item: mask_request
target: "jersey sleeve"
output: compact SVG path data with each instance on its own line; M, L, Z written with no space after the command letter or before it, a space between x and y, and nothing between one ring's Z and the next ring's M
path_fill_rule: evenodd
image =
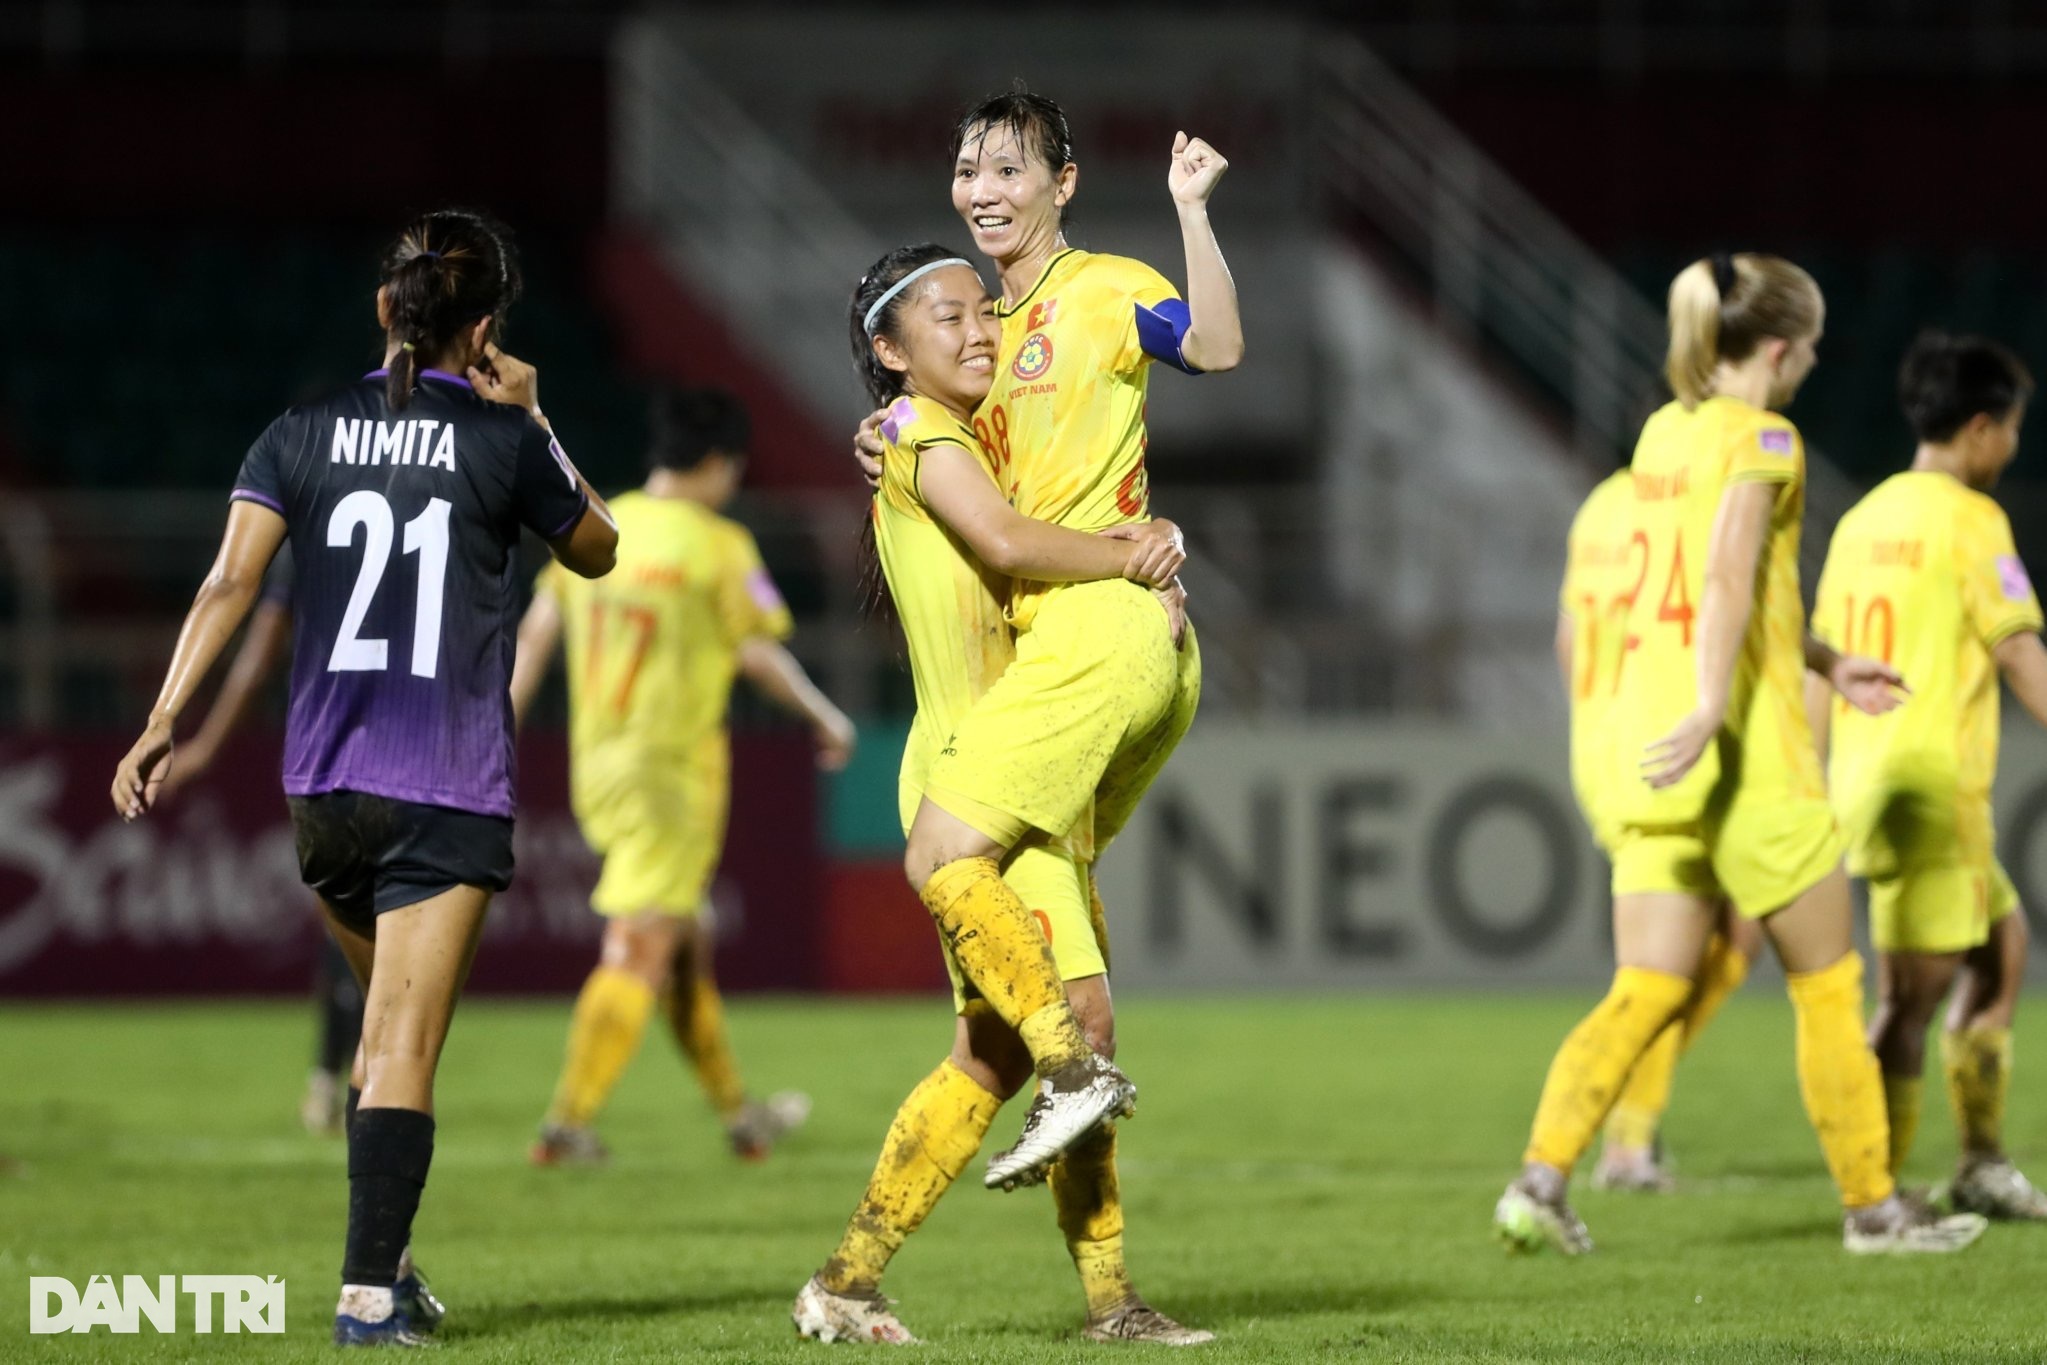
M1105 305L1119 326L1120 334L1112 366L1118 374L1131 374L1149 361L1160 361L1189 374L1201 373L1183 359L1182 343L1192 321L1188 306L1177 290L1163 275L1138 261L1123 260L1113 280L1111 300Z
M570 531L580 519L589 501L556 437L529 416L525 416L519 440L513 488L514 503L521 523L545 539L552 540Z
M757 635L783 641L793 633L793 622L789 611L766 568L753 537L742 527L734 526L726 548L719 585L718 614L726 639L734 644Z
M1766 413L1754 424L1740 424L1733 430L1726 477L1728 483L1757 482L1797 486L1803 484L1805 460L1802 439L1794 426L1778 415Z
M1992 507L1969 519L1957 540L1965 607L1972 629L1987 647L1994 647L2007 638L2024 630L2038 631L2043 628L2042 610L2024 565L2017 554L2008 519L2001 509Z
M286 516L286 482L283 459L288 414L272 422L250 447L238 471L231 494L231 500L245 500L264 506L282 516Z

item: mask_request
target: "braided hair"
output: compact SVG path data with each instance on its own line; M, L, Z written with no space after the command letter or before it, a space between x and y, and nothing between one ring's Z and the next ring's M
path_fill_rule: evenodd
M522 277L510 229L486 215L472 210L451 209L427 213L406 226L384 254L381 278L388 318L388 335L401 348L388 367L386 397L393 411L408 406L423 358L442 354L462 330L488 315L493 318L493 336L522 290Z

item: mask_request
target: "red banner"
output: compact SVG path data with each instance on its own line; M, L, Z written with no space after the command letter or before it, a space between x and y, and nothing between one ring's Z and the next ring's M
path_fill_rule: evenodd
M277 737L251 737L229 746L206 778L133 825L116 818L108 795L112 774L131 737L65 736L0 740L0 998L297 992L306 986L322 928L313 899L300 880L279 777ZM723 869L715 889L721 981L739 989L809 989L825 984L820 931L825 882L817 826L817 785L808 744L798 733L735 737L733 809ZM559 735L538 734L522 742L515 883L493 903L468 989L511 993L574 990L594 963L601 922L586 903L598 869L568 810L565 743Z

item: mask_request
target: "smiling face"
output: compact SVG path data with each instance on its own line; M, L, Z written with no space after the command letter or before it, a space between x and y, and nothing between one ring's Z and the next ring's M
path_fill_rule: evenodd
M934 399L962 417L969 416L990 391L1000 330L993 303L976 272L965 265L941 267L912 285L903 301L895 306L889 331L874 336L872 346L884 366L905 376L908 392Z
M952 196L954 206L971 233L978 249L1000 264L1049 253L1059 245L1062 212L1077 187L1077 167L1071 164L1050 167L1019 138L1016 129L1007 124L983 124L970 129L963 141L953 169Z

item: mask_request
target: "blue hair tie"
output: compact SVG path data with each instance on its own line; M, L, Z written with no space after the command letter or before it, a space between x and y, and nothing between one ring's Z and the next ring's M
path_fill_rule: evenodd
M427 250L423 250L419 253L421 257L437 260L441 260L441 254L437 251Z

